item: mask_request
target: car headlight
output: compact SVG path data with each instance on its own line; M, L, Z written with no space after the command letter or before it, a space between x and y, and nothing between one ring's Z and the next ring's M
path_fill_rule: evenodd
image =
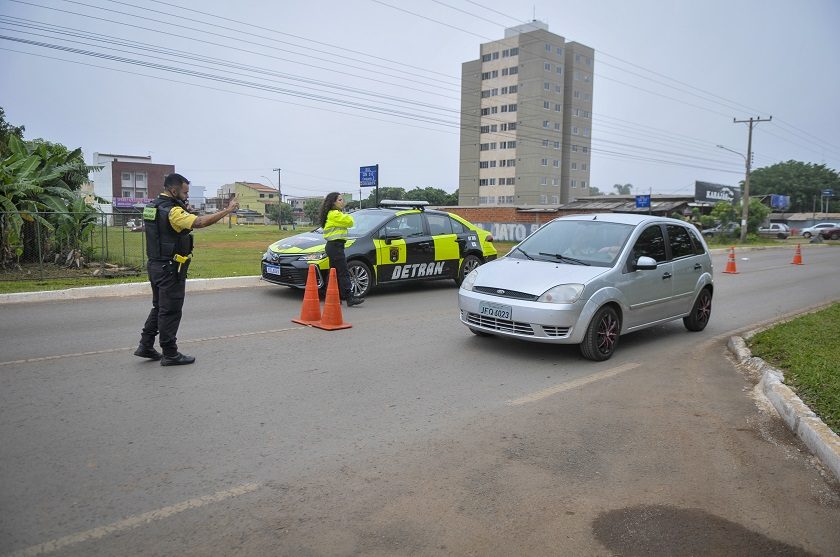
M268 250L263 254L262 259L264 261L271 261L272 257L272 252L269 250Z
M538 298L538 302L561 304L570 304L576 302L579 298L584 288L584 284L573 283L558 285L546 291Z
M298 259L300 261L318 261L323 259L327 257L326 253L322 251L322 252L309 253L301 255Z
M477 277L478 269L475 269L469 273L464 279L462 283L460 288L469 291L473 291L473 286Z

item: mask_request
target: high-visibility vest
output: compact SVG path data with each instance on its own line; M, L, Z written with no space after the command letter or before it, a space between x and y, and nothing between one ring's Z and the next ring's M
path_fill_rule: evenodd
M348 235L348 229L354 225L354 220L351 215L342 213L341 211L334 209L328 212L326 222L324 226L323 233L324 238L328 241L335 240L346 240Z

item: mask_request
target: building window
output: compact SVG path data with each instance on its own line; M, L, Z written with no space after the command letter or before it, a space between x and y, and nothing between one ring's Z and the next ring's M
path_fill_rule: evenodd
M557 122L556 124L555 122L554 128L556 131L560 131L561 129L561 123Z
M519 48L517 47L515 47L510 49L510 56L514 56L518 55L518 52Z
M590 133L590 128L586 127L584 127L583 130L583 136L585 137L589 137Z
M132 177L131 178L131 173L126 172L122 172L124 173L121 173L121 178L123 182L130 182Z
M265 198L265 194L264 193L260 193L259 196L259 198Z
M545 45L545 49L547 52L551 52L552 50L552 45L547 43Z
M548 101L544 101L543 106L544 109L549 110L551 105L552 104Z
M545 186L546 184L547 186L547 177L541 177L541 185Z
M516 162L515 159L508 159L507 162L507 166L510 167L514 167Z
M488 180L486 179L480 179L479 181L479 185L482 186L484 186L488 185Z
M492 59L495 60L499 59L499 52L497 51L492 53Z
M491 168L495 168L496 166L496 162L497 161L493 160L488 162L490 163L489 166Z
M556 50L556 54L560 56L564 55L563 54L563 49L561 47L557 47Z
M587 170L587 163L581 163L581 170Z
M582 152L586 153L589 152L589 148L585 146L582 148Z
M508 87L508 92L512 94L518 92L518 86L516 85L513 85Z
M571 147L571 151L573 152L577 152L578 150L578 145L574 144Z
M542 142L543 147L548 147L550 142L548 139L543 139Z
M482 61L485 62L491 61L491 55L489 52L488 54L484 54L482 57Z
M496 179L494 178L490 178L489 181L489 185L496 185Z
M507 124L508 128L508 130L516 130L517 128L517 124L514 122L512 122Z
M479 166L479 168L489 168L489 162L487 161L480 161Z
M490 91L488 90L484 90L482 91L481 92L481 98L489 98L490 96Z
M513 103L515 104L512 104L508 105L508 112L516 112L517 110L517 104Z
M571 183L571 188L577 188L577 181L573 179L570 183Z
M544 70L550 72L551 72L551 64L547 62L544 62Z
M553 148L556 149L560 149L560 141L554 141L553 144Z
M562 108L561 104L557 103L555 103L554 106L554 110L558 112L561 112Z
M574 80L578 81L582 80L583 75L581 71L579 70L575 70L574 73Z
M548 90L547 91L551 89L551 84L548 82L544 82L544 90Z
M585 188L586 186L586 181L582 181L580 182L581 188Z
M559 168L560 164L560 161L556 159L553 160L553 165L555 168Z
M579 128L577 127L573 127L572 130L573 135L579 135Z
M573 96L575 99L579 99L581 94L580 95L580 91L574 89Z
M559 196L555 195L551 196L552 204L559 204Z
M542 126L544 128L549 128L550 124L551 123L547 120L544 120Z
M576 54L575 57L575 62L576 64L581 62L582 61L582 57L580 54Z
M540 197L540 204L547 204L547 195L543 194L541 194Z
M562 66L558 65L556 67L556 73L558 74L562 74Z
M559 186L559 182L560 182L559 178L552 178L552 186Z
M548 164L548 159L546 158L542 158L541 161L541 166L547 166Z

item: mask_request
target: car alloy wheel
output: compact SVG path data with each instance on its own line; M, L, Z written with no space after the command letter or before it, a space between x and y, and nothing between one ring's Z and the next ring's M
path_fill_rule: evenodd
M348 272L351 284L351 291L354 297L366 297L371 288L371 272L368 266L360 261L350 261L348 264Z
M588 359L596 361L608 360L612 355L618 343L620 328L620 322L616 312L611 306L605 306L596 313L589 325L583 341L580 345L581 354Z

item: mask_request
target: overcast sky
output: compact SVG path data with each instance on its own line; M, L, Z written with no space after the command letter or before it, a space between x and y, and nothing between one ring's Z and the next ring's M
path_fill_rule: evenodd
M772 122L757 124L753 138L754 168L792 159L840 168L840 3L836 0L632 0L545 1L489 0L281 0L170 0L0 0L0 102L10 123L26 126L26 139L42 138L82 149L88 162L94 152L153 156L153 162L170 164L211 195L219 185L243 179L275 186L280 166L283 195L322 195L334 189L358 194L358 166L379 163L382 186L438 187L450 192L458 188L460 64L479 57L479 44L504 37L504 29L536 18L548 24L551 32L595 49L591 184L607 192L616 184L633 183L636 193L693 193L695 180L735 185L743 176L748 127L732 120L773 116Z

